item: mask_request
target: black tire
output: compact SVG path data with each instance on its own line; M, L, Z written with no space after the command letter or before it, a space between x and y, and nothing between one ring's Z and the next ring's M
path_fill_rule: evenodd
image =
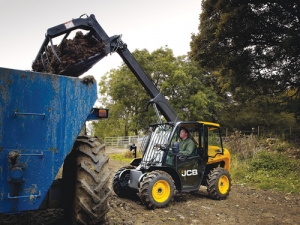
M63 183L64 203L65 219L68 224L93 224L105 221L105 217L109 209L108 204L108 199L111 192L108 186L108 184L110 173L108 169L108 164L109 158L105 152L105 146L101 144L99 138L90 138L86 136L80 136L76 141L71 152L67 157L64 163L63 172Z
M216 200L222 200L227 198L231 189L231 177L228 171L225 169L221 167L217 167L211 171L210 172L208 176L207 185L207 189L209 197Z
M171 176L167 173L166 172L157 170L158 171L153 171L146 174L142 179L139 190L140 198L142 202L148 209L152 209L166 207L173 199L175 192L175 185L173 180Z
M129 171L130 169L134 169L136 167L130 166L127 166L120 168L114 175L112 184L114 192L120 197L123 198L127 198L132 199L138 196L135 194L138 192L134 190L133 190L128 187L129 177ZM120 175L124 170L129 170L124 173L123 173L121 178L120 179Z

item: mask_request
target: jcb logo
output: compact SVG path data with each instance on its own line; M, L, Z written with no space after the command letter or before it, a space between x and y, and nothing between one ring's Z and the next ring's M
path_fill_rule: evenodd
M191 176L198 175L198 173L197 169L192 169L194 170L185 170L181 171L181 175L184 177L187 176Z

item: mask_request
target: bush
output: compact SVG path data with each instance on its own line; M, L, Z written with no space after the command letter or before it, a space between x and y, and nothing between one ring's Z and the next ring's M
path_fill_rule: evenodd
M234 132L236 133L224 141L224 146L229 149L231 156L231 173L233 182L240 183L246 183L257 188L268 190L269 189L283 191L287 193L300 193L300 162L297 158L298 150L289 142L273 138L263 139L253 135L242 135L238 132Z
M237 158L241 160L245 160L253 157L258 150L264 149L256 135L241 135L237 130L233 135L227 138L224 142L224 147L228 148L231 154L235 154Z
M286 156L282 154L277 154L272 152L262 151L263 152L259 152L253 159L250 164L250 166L251 170L255 171L260 170L271 170L269 171L276 170L280 170L285 168L288 166L287 163L288 161L287 156Z
M269 189L282 191L288 193L300 193L300 181L299 177L300 173L300 167L299 160L291 158L286 154L264 150L256 153L252 159L248 160L241 160L234 156L232 158L232 169L231 173L234 181L238 183L247 183L261 189L267 190Z

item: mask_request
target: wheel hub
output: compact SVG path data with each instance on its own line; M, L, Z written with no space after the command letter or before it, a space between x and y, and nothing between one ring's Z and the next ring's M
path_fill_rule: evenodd
M169 197L171 192L170 186L167 181L160 180L155 183L153 187L152 192L153 199L157 202L162 202L166 201Z
M228 192L229 186L229 181L227 176L224 175L220 177L218 184L219 190L221 194L226 194L227 190Z

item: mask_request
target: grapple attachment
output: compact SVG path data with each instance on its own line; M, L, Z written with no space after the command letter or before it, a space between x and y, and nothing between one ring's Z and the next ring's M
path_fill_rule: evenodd
M82 16L54 27L48 29L43 43L32 65L33 71L50 73L55 74L60 74L75 77L77 77L88 71L95 64L108 54L121 48L123 48L124 45L120 38L120 35L116 35L112 37L108 37L108 36L97 21L93 13L90 17L84 14ZM59 45L53 45L53 39L62 36L63 36ZM71 32L77 30L75 37L72 39L67 39ZM85 35L80 30L88 31ZM82 18L85 15L87 18Z

